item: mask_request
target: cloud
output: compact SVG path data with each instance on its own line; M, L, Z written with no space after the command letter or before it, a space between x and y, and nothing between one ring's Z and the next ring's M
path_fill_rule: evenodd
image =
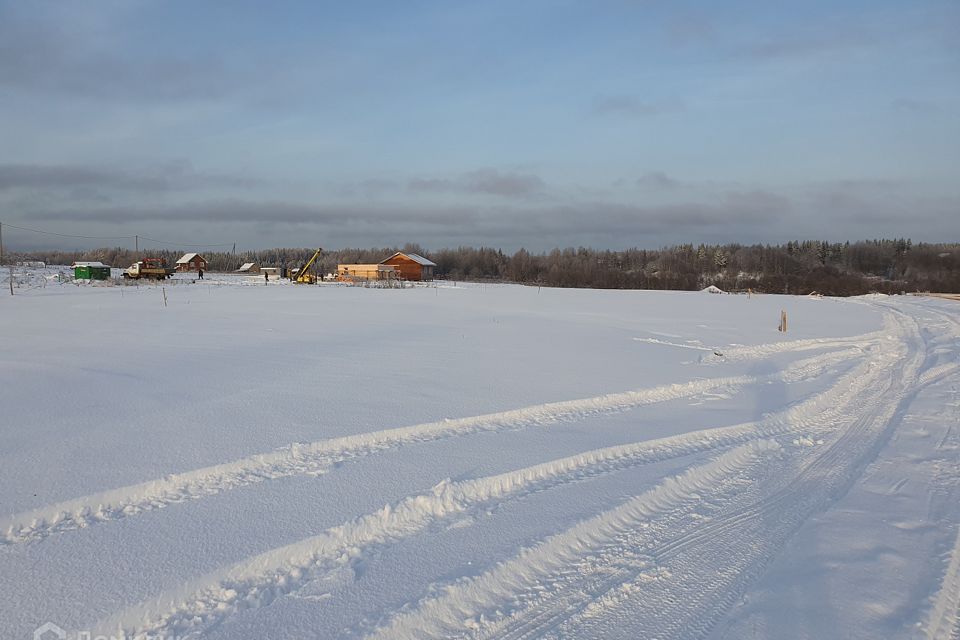
M467 173L453 179L441 178L419 178L409 181L407 187L412 192L443 192L485 194L509 198L528 197L544 191L546 184L538 175L509 172L503 172L493 169L483 169Z
M228 224L260 223L297 225L304 224L317 224L343 226L381 225L385 223L403 224L412 223L435 225L459 224L470 223L475 213L468 208L460 207L439 208L428 210L406 206L320 205L280 201L249 201L230 199L221 199L154 207L120 206L68 209L56 208L32 213L31 217L36 220L133 224L159 219L205 223Z
M94 7L73 8L68 4L45 4L37 8L36 3L7 3L0 6L0 90L73 96L101 100L145 102L214 99L241 88L244 83L239 73L215 54L185 53L151 56L132 53L132 47L122 41L125 15L135 6L119 4L99 11Z
M612 237L640 231L682 229L700 226L712 227L746 223L755 224L772 220L789 207L783 200L763 192L732 193L715 203L692 203L652 206L604 202L581 202L556 206L437 206L426 208L421 206L380 204L356 205L324 205L279 201L212 200L158 207L108 206L70 209L56 208L32 212L29 217L34 220L80 223L107 223L113 225L141 225L152 220L179 221L224 225L253 223L275 225L320 225L331 228L375 228L401 234L411 230L428 228L440 230L498 235L505 238L532 237L545 230L556 236L574 237L582 233L608 234Z
M685 109L682 102L675 100L646 101L631 95L614 95L595 98L591 111L594 115L603 116L615 116L633 118L643 118L682 111Z
M636 179L635 184L640 187L654 189L672 189L678 187L682 183L662 172L656 171L654 172L649 172Z
M247 188L260 184L259 180L243 176L215 173L197 172L189 162L172 162L137 171L107 167L66 165L0 164L0 191L19 189L54 189L84 188L80 193L93 193L97 190L139 192L160 192L215 187ZM97 197L105 197L99 191Z

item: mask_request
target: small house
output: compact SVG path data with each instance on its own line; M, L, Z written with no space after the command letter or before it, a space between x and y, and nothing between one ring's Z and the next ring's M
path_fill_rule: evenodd
M108 280L111 274L111 270L109 266L103 264L102 262L97 261L95 262L77 262L73 263L74 275L75 279L80 280Z
M179 272L186 272L203 270L207 270L207 261L197 253L187 253L176 261L176 270Z
M433 279L435 263L417 254L398 252L379 263L382 265L392 266L395 270L401 279L413 281L427 281Z
M255 262L247 262L242 265L235 273L252 274L259 274L261 270L259 264Z

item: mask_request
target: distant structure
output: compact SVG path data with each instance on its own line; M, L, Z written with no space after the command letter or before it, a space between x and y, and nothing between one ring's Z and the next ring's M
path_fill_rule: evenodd
M398 252L378 264L392 266L397 272L401 279L413 281L426 281L433 280L435 263L417 254Z
M257 274L261 272L259 264L255 262L249 262L243 264L235 273L253 274Z
M74 262L72 266L74 270L74 277L78 280L109 280L111 273L110 267L98 261L92 262L88 261L86 262Z
M337 269L337 279L341 281L354 281L385 280L396 279L398 275L394 267L383 264L338 264Z
M207 261L197 253L187 253L177 260L176 265L176 270L179 272L184 272L197 271L201 269L207 270Z

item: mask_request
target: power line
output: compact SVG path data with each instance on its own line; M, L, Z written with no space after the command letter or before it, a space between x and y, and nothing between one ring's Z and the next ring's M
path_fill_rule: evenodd
M57 233L13 225L5 222L1 223L8 228L61 237L85 239L121 240L122 239L134 239L136 236L116 236L112 237L96 236L91 236Z

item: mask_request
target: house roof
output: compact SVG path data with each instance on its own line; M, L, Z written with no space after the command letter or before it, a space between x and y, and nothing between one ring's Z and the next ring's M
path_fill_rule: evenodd
M421 256L417 254L409 253L398 252L381 262L381 264L396 257L401 256L408 258L419 264L423 266L436 266L436 264L428 259Z
M176 264L184 264L188 263L195 258L200 257L202 261L204 259L197 253L188 253L177 260Z
M257 264L254 262L247 262L249 263L245 263L237 270L240 271L247 271L254 267Z

